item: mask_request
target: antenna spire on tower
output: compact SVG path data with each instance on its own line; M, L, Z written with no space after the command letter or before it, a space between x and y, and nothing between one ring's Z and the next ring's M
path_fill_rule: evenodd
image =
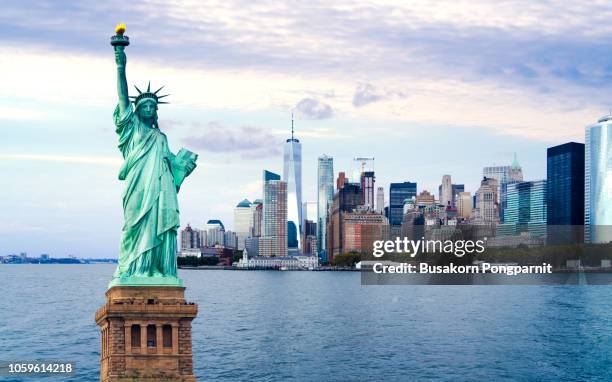
M291 114L291 138L293 141L294 137L294 120L293 111Z

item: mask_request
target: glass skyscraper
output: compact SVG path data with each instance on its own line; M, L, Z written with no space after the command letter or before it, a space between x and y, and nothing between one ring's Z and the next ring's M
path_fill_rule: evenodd
M318 181L317 194L317 246L319 253L319 257L323 263L329 260L326 251L326 229L328 218L329 207L332 206L334 194L334 183L333 158L326 155L323 155L318 158L318 172L317 177Z
M287 184L287 216L288 220L287 224L288 244L289 250L298 251L300 247L302 228L302 178L301 165L302 161L300 141L294 137L293 122L292 118L292 130L291 138L287 139L284 145L284 156L283 179Z
M556 146L547 149L547 223L549 227L548 238L548 244L576 243L582 241L582 226L584 222L584 190L585 144L571 142Z
M547 184L546 180L539 180L537 181L527 181L523 182L509 183L507 187L507 207L504 212L504 222L500 228L504 234L510 234L515 235L523 232L527 232L534 237L542 237L546 235L547 212L546 201Z
M612 114L599 119L597 123L586 127L585 132L585 212L584 216L585 228L585 241L592 243L606 243L612 241L612 140Z
M404 201L413 197L416 197L417 191L417 182L404 182L402 183L390 183L389 210L389 224L393 226L401 226L403 219L403 215Z

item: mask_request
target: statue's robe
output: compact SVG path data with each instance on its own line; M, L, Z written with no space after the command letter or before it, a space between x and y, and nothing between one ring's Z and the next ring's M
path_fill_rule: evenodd
M172 167L175 157L169 150L166 136L158 129L142 123L131 106L121 116L119 106L115 109L114 120L119 138L119 148L125 161L120 170L119 179L127 182L123 196L124 222L122 233L118 268L114 277L177 277L176 256L176 238L179 225L179 214L177 192L172 173Z

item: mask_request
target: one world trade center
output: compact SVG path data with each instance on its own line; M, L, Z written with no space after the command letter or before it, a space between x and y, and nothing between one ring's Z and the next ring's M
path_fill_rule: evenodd
M301 143L294 135L293 117L292 115L291 137L284 144L284 156L283 179L287 184L287 233L288 239L287 243L289 252L299 252L301 247L302 217L302 198Z

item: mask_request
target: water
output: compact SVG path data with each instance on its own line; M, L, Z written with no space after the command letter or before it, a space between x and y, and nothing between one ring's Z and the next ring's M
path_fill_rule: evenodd
M289 379L311 381L336 380L482 380L559 381L612 380L612 288L602 286L361 286L359 272L182 271L179 275L186 281L188 299L199 304L199 315L193 323L193 343L195 372L199 380L252 380L281 381ZM77 362L77 373L70 377L44 378L61 381L97 381L99 371L99 332L94 320L95 311L104 301L104 291L114 269L114 265L0 265L3 295L0 313L0 360L60 360ZM29 377L20 380L33 381L42 377Z

